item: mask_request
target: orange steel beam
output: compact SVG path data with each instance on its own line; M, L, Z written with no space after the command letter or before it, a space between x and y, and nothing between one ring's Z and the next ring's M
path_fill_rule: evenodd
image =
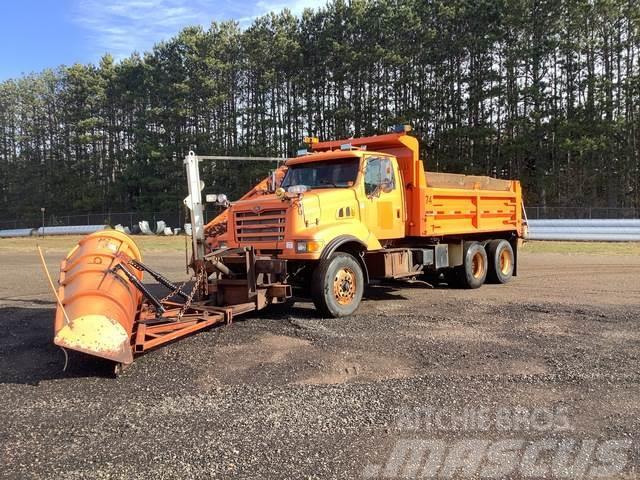
M164 324L153 326L147 326L141 323L142 329L142 333L138 332L136 336L136 342L135 346L137 354L177 339L203 329L219 323L224 323L225 319L223 314L217 315L210 315L206 317L201 316L195 319L185 322L181 322L181 325L170 324Z

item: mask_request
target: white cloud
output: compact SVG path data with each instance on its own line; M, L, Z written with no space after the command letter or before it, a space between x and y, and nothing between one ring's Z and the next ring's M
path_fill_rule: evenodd
M288 0L290 1L283 0L277 1L259 0L256 4L257 9L259 10L258 15L274 11L277 12L287 8L297 15L303 12L304 8L316 8L323 7L327 2L327 0Z
M307 8L317 9L326 5L327 0L258 0L255 5L251 14L243 16L238 19L241 24L245 26L259 16L272 12L279 12L287 8L295 15L299 15Z
M143 52L150 49L155 43L168 39L186 26L198 24L208 26L212 20L237 19L243 27L247 26L258 16L288 8L295 14L300 14L306 8L317 8L325 5L326 0L251 0L244 3L236 0L76 0L73 16L73 20L88 33L89 46L97 58L108 51L118 59L126 57L134 51Z
M135 51L142 52L151 48L155 43L169 38L186 26L197 24L208 25L216 15L214 2L199 0L194 1L182 0L77 0L73 14L73 21L87 31L91 49L97 57L106 52L113 54L117 58L123 58Z

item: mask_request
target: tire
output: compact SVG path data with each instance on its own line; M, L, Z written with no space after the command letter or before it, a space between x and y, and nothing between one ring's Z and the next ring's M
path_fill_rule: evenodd
M350 315L356 311L361 301L364 289L364 277L361 266L353 256L342 252L336 252L326 259L320 261L315 269L312 277L311 294L313 302L317 310L325 317L337 318Z
M512 278L515 264L514 252L509 242L503 239L492 240L487 244L486 248L489 265L487 280L491 283L503 284L508 282Z
M486 279L488 270L488 261L487 254L484 247L479 242L465 242L463 250L463 265L455 268L458 284L460 287L468 289L476 289L483 285Z

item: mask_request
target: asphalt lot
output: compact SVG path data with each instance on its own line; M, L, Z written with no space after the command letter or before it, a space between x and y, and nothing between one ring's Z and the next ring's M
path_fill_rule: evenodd
M487 476L490 465L499 465L506 478L595 478L640 478L640 256L523 252L519 276L506 286L487 285L473 291L402 284L380 284L369 289L364 303L353 318L324 320L317 317L310 303L300 303L285 315L254 314L227 326L203 332L140 357L119 378L112 378L110 364L72 354L68 370L62 373L63 353L51 343L54 304L34 251L0 249L0 478L397 478L433 474L443 478ZM156 250L145 255L145 261L178 281L185 278L184 254ZM54 275L63 251L54 248L46 255ZM497 444L511 440L510 457ZM539 455L532 459L532 445L538 445Z

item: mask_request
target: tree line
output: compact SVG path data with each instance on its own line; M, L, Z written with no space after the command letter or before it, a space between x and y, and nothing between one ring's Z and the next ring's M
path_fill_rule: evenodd
M521 179L528 204L566 206L640 207L639 117L640 113L640 4L633 0L336 0L296 17L286 10L260 17L244 30L235 22L213 22L209 28L189 27L145 53L136 53L118 62L106 54L98 64L64 66L0 83L0 217L38 216L41 205L54 214L97 212L178 210L186 191L182 159L191 149L201 154L279 156L294 155L305 135L327 139L384 133L394 124L410 123L421 142L426 169ZM264 163L206 163L203 175L209 192L222 191L235 198L266 173Z

